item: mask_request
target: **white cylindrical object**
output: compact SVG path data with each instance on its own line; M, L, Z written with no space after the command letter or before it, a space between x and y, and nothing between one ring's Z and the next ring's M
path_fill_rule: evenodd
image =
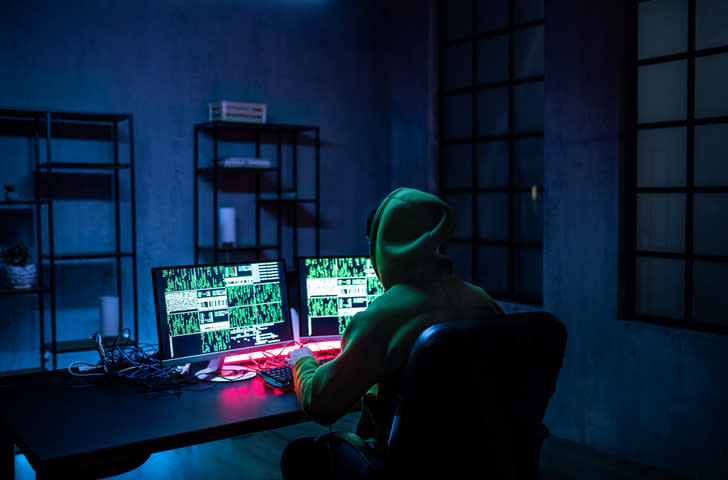
M235 246L236 240L236 232L235 209L234 207L219 207L219 239L221 246Z
M100 296L101 335L105 337L110 336L116 337L119 332L119 296Z
M299 317L298 313L295 308L290 308L290 311L293 329L293 334L294 342L298 343L300 340L300 328Z

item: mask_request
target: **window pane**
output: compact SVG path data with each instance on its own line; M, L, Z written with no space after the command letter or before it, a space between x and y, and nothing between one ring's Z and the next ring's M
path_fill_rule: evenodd
M642 314L660 316L677 319L682 319L684 314L684 270L685 266L683 260L638 257L636 264L636 312Z
M688 26L687 15L687 2L683 0L654 0L640 3L638 7L638 58L641 59L683 52L687 51Z
M472 248L469 244L453 243L449 243L442 247L443 252L452 259L454 272L458 276L462 278L463 280L472 282L473 276Z
M728 214L728 193L700 193L694 195L693 242L695 253L706 254L728 255Z
M519 78L527 76L540 75L544 74L544 29L543 24L535 27L514 32L514 77Z
M514 19L516 23L522 23L528 21L540 19L544 19L544 0L514 0Z
M695 117L707 117L724 115L728 115L728 91L725 86L728 85L728 54L723 54L719 55L713 55L696 58L695 63Z
M443 148L443 172L445 188L472 188L472 173L471 169L472 159L472 144L458 144L456 145L448 145Z
M694 173L694 181L696 186L721 185L728 185L728 141L728 124L718 124L716 125L699 125L695 126L695 142Z
M693 320L703 323L710 323L728 325L728 305L725 301L725 286L728 282L728 263L718 263L695 261L693 268Z
M543 195L539 194L535 195L528 193L526 194L517 194L513 196L514 237L516 241L533 242L542 242L543 236Z
M542 248L516 248L514 258L514 295L526 299L524 300L540 301L542 294Z
M509 17L508 0L479 0L478 5L478 28L479 32L485 32L504 28L509 25Z
M525 138L515 141L514 147L514 175L513 184L517 187L523 187L542 186L544 173L543 138Z
M454 96L445 96L443 99L444 104L443 113L443 121L442 130L443 134L446 139L457 138L468 138L472 136L472 103L470 94L465 94Z
M637 185L641 187L672 186L685 186L686 176L686 130L683 126L676 128L665 128L642 130L637 133Z
M667 63L643 66L638 68L638 123L676 120L686 120L687 104L687 62L682 60Z
M703 49L713 47L722 46L728 44L728 29L726 29L726 20L728 17L728 3L724 0L696 0L696 30L695 37L697 49Z
M446 41L464 37L472 34L472 2L469 0L449 0L445 2L441 2L442 8L442 23L443 39Z
M478 103L478 135L483 136L505 134L508 130L508 120L509 116L508 105L508 92L507 88L498 88L481 91L477 93Z
M508 57L509 53L508 46L508 35L500 35L479 40L477 50L478 59L477 70L477 83L482 84L507 80L508 78Z
M445 48L443 55L443 85L445 90L449 90L468 87L472 85L472 44L468 43L466 44Z
M484 188L491 187L506 187L508 184L508 141L492 141L478 143L478 187Z
M514 127L516 132L535 131L543 131L544 103L544 85L542 80L538 82L529 83L518 85L513 88L514 94Z
M469 194L450 194L446 196L445 200L454 211L456 218L456 227L453 236L459 238L472 238L472 196Z
M478 236L479 239L493 240L507 240L509 235L509 223L508 194L494 193L492 194L482 194L478 195L478 225L479 229Z
M481 246L479 252L479 285L488 293L492 296L503 296L507 295L509 274L508 267L508 248L499 246Z
M637 232L636 245L638 250L684 253L685 240L685 194L679 193L637 194Z

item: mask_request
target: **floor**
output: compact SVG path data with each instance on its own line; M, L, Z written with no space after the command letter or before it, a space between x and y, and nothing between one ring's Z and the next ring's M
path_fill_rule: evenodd
M139 468L130 472L110 478L114 480L155 480L174 479L197 480L239 480L243 478L253 480L279 480L280 476L278 462L284 446L291 440L304 436L311 436L326 432L329 428L310 422L210 443L154 454ZM683 478L607 455L569 441L552 436L545 441L542 448L540 480L635 480L639 479L656 480L679 480ZM31 480L36 477L23 455L16 455L16 480ZM354 431L359 414L353 413L344 417L333 425L333 429Z

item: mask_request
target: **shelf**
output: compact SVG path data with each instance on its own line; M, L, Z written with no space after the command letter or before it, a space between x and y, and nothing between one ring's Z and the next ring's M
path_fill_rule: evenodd
M0 206L26 206L28 210L33 208L30 206L41 204L47 204L50 202L46 199L41 199L37 200L10 200L12 201L4 200L0 200Z
M197 127L203 130L211 130L215 128L222 129L235 129L276 131L287 132L303 132L315 130L319 127L309 126L284 124L264 123L230 122L232 121L212 121L198 124Z
M293 191L287 191L283 193L282 191L279 199L277 192L264 192L260 194L260 199L264 201L271 201L286 200L291 201L297 199L297 192Z
M48 270L53 275L38 281L45 284L23 289L0 287L0 296L35 294L35 313L39 323L40 368L57 369L56 354L95 349L92 339L57 342L57 286L79 280L64 276L65 267L88 266L94 264L120 263L124 258L124 268L115 268L116 285L126 293L130 290L133 306L133 326L129 336L138 336L138 311L135 223L134 152L133 115L129 113L106 113L0 108L0 137L24 137L30 145L27 162L33 173L33 190L17 192L25 196L15 200L0 200L0 212L4 220L28 230L29 218L35 216L36 226L31 230L37 261L41 271ZM106 242L75 247L55 248L53 238L61 229L74 228L74 208L69 209L69 201L83 208L115 208L112 231L116 236L116 243ZM83 156L57 156L56 139L64 139L62 151L70 155L79 154ZM131 230L131 242L127 241L122 229ZM83 272L75 270L73 274L83 278ZM44 304L46 294L50 297L49 306ZM131 214L121 213L122 204ZM131 274L127 276L128 263L131 263ZM61 214L53 217L56 206ZM90 150L88 142L96 142Z
M54 260L72 260L95 259L126 257L130 257L134 254L126 252L116 252L113 251L109 252L97 252L56 254L52 255ZM43 259L51 259L50 254L42 254Z
M194 125L195 143L193 170L195 174L195 230L194 234L195 262L207 261L212 253L217 260L220 254L241 252L241 257L254 255L258 258L274 254L282 258L299 256L300 244L318 253L320 241L319 183L320 155L320 130L318 126L220 121L211 121ZM221 238L205 235L207 246L200 242L201 231L203 218L216 218L215 208L219 206L217 194L224 194L226 202L245 204L245 231L255 235L245 236L248 241L255 239L259 244L239 244L234 247L215 246L212 240ZM263 159L271 162L271 166L259 167L230 165L235 158ZM299 171L306 172L305 181L312 182L311 175L316 175L316 183L305 189L306 195L302 197L298 179ZM315 227L315 238L299 234L299 228ZM206 195L212 193L213 202L200 202L201 193ZM309 212L308 204L315 206L315 215ZM222 159L231 159L227 166L220 165ZM202 211L207 209L213 206L209 216Z
M274 244L263 244L257 245L252 244L248 245L243 245L231 247L217 247L217 248L210 246L199 246L200 251L210 252L214 251L221 252L238 252L254 250L261 250L276 249L279 247Z
M68 353L92 350L96 349L96 345L92 338L86 339L56 341L56 348L54 352L51 342L45 342L44 347L46 350L57 354L62 353ZM134 339L122 337L117 345L122 346L135 345ZM116 336L112 336L108 337L104 337L104 344L108 347L114 345L114 341L119 337Z
M227 167L219 166L217 167L203 167L197 169L197 173L201 175L212 175L216 171L220 173L225 171L225 175L235 171L240 172L262 172L271 172L279 170L277 167L267 167L263 168L253 167Z
M280 199L276 193L266 192L265 193L261 193L260 197L261 201L265 201L269 202L274 201L278 201L305 202L316 202L316 199L312 198L299 198L297 192L282 192Z
M103 114L64 112L50 112L50 138L82 139L91 140L107 140L112 141L115 127L119 122L126 121L131 122L131 114ZM32 137L37 133L41 135L43 140L47 140L48 125L46 120L48 112L44 111L0 109L0 136ZM119 141L129 140L126 138L118 138Z
M112 122L116 122L124 120L131 119L132 115L127 113L115 113L117 114L101 113L78 112L68 111L62 112L52 111L51 114L51 120L68 121L84 121L91 122L95 121ZM0 109L0 118L17 119L34 119L45 120L49 111L41 110L15 109Z
M46 286L41 285L31 286L33 287L19 289L8 287L0 287L0 296L20 295L29 294L34 294L45 293L50 292L50 288Z
M317 147L317 138L318 127L309 126L274 124L262 124L216 121L197 124L195 130L209 136L216 137L218 141L235 142L254 144L273 144Z
M65 169L70 170L101 170L106 171L118 169L124 169L131 168L132 164L122 163L100 163L78 162L51 162L50 164L46 163L39 164L39 168L43 170L61 170Z

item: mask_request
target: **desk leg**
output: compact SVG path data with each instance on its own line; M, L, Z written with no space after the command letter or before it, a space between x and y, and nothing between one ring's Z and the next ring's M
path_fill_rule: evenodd
M0 450L2 450L2 456L0 468L0 478L9 479L15 479L15 446L11 438L6 435L0 435Z

